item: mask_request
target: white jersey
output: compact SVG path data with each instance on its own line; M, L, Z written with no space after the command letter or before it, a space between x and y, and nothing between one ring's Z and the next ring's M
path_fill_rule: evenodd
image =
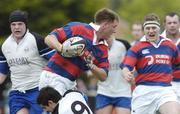
M58 113L59 114L93 114L91 110L87 104L82 94L78 92L70 92L66 94L65 95L59 102Z
M12 90L18 90L23 92L26 90L32 89L33 88L38 87L40 75L44 66L45 66L47 62L48 61L43 58L44 57L50 53L50 50L47 49L48 47L45 48L44 44L41 42L44 40L40 39L36 39L34 35L28 31L27 31L23 39L17 45L17 43L12 36L11 34L2 45L2 49L1 50L2 52L0 56L1 57L0 62L1 66L0 67L5 67L2 65L7 64L8 64L9 67L12 84ZM0 71L0 72L4 72L0 69ZM7 69L9 68L5 68L3 69Z
M98 88L97 93L113 97L125 96L126 97L131 97L131 88L130 84L126 81L125 80L122 75L122 71L120 67L120 65L126 53L126 49L125 45L122 42L115 40L114 39L111 47L108 53L109 55L108 57L110 65L107 79L104 81L103 82L99 81L98 84Z

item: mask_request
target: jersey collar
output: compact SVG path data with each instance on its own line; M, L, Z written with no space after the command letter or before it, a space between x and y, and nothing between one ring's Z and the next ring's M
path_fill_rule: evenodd
M158 48L162 42L167 40L172 41L170 39L162 37L163 36L159 36L160 38L158 43L157 44L152 42L147 41L145 37L145 35L139 40L142 42L148 42L154 46L156 48Z
M89 24L95 31L94 32L93 45L96 45L103 44L107 46L109 45L107 43L106 40L100 40L97 44L97 36L96 31L98 31L100 27L100 26L92 22Z

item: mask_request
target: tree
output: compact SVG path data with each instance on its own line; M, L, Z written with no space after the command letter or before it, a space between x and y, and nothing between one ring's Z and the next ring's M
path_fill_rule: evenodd
M1 21L0 25L0 29L1 33L0 36L4 37L10 34L8 19L9 13L16 9L19 9L27 11L29 15L29 25L28 23L29 28L35 31L40 33L46 35L55 27L63 26L66 23L70 21L77 21L88 22L93 21L93 16L95 12L96 11L100 8L108 6L107 5L107 0L30 0L32 1L26 0L1 0L0 8L4 10L0 10Z

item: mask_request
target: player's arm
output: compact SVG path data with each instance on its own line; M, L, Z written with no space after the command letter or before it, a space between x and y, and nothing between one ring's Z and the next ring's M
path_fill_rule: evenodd
M2 84L5 80L6 78L8 76L2 73L0 73L0 84Z
M51 35L49 35L45 37L45 42L50 48L55 49L59 52L63 51L62 50L62 45L58 40L56 37L57 36Z
M134 76L134 75L133 71L131 71L126 67L125 66L122 70L123 76L125 80L131 84L135 85L134 84L134 79L135 81Z
M2 48L0 45L0 84L2 84L5 80L9 71L9 68L5 57L3 53L1 48Z
M96 64L93 63L93 61L95 58L94 59L91 53L88 54L88 55L84 57L84 61L85 60L87 64L86 64L90 70L92 72L88 74L90 75L91 73L91 75L96 76L99 80L104 81L106 80L108 72L108 67L109 63L107 59L107 55L105 53L104 59L100 60L102 61Z
M104 81L105 81L107 77L107 74L104 69L100 68L95 65L94 66L91 70L95 77L96 76L99 80Z

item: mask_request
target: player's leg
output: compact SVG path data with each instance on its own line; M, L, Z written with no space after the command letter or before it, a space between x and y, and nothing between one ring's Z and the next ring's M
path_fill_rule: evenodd
M96 110L96 114L111 114L112 112L113 106L112 105L108 105L102 108L100 108Z
M131 110L130 112L131 106L131 98L129 97L117 97L113 99L113 106L115 106L115 108L114 108L116 113L114 114L130 114Z
M62 95L68 90L71 89L75 88L76 84L76 81L72 81L64 77L48 71L43 71L40 77L39 88L40 89L47 86L50 86L54 88Z
M171 102L167 102L160 106L159 111L161 114L180 114L180 104L175 101L169 101Z
M19 110L16 114L29 114L29 112L27 108L23 108Z
M99 94L96 96L96 114L111 114L113 109L113 106L111 104L111 99L109 97Z
M116 113L114 114L130 114L131 113L130 109L118 107L115 107L115 111Z
M175 91L176 94L178 98L178 102L180 103L180 82L176 81L178 82L174 81L172 81L171 83L174 91Z
M157 104L157 108L161 114L180 114L180 104L178 102L177 96L174 91L172 87L173 86L169 86L167 87L162 87L159 93L160 94L157 94L158 99L156 100Z
M28 107L26 101L24 99L24 93L17 91L13 90L15 91L11 91L9 95L9 104L10 114L29 114L28 111L28 109L24 107Z
M151 87L153 86L138 85L134 90L133 92L131 106L131 114L155 114L156 112L156 104L154 102L156 98L156 93L160 90L155 86Z
M31 89L27 91L26 92L25 94L26 98L26 102L27 100L29 107L30 105L29 110L29 114L42 114L43 110L41 106L40 108L40 106L37 102L37 97L39 93L39 92L38 88L33 88L35 89Z

